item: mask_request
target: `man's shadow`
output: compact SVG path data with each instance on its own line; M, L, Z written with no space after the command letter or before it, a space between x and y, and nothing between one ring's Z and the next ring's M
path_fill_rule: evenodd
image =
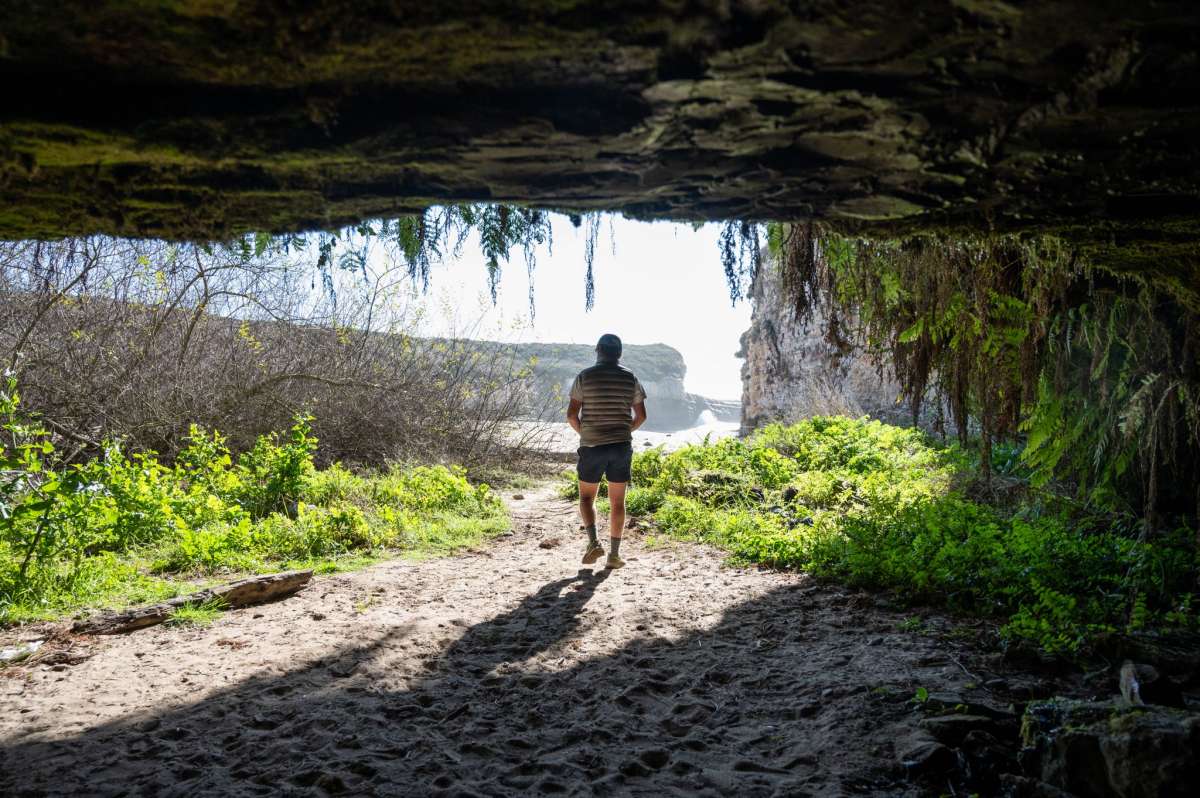
M471 627L447 649L439 660L437 671L444 674L481 676L503 664L525 661L567 639L580 627L582 611L597 589L609 577L610 571L583 568L574 576L549 582L522 600L518 606L494 618Z

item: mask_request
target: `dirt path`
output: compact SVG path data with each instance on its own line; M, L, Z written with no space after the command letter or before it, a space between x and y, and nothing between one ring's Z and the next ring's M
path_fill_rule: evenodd
M980 697L949 643L897 629L906 614L877 607L874 599L810 584L803 575L723 567L720 552L685 544L647 550L635 532L622 551L629 565L614 573L579 570L580 540L573 507L545 488L513 502L514 531L483 551L427 562L391 561L358 573L317 578L301 595L270 605L230 612L208 629L157 628L91 642L94 655L78 664L36 665L0 674L0 795L197 795L334 793L414 795L757 795L924 794L905 777L896 756L917 723L908 700L918 687Z

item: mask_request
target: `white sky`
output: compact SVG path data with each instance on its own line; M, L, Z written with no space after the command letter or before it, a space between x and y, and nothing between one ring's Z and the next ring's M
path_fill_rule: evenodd
M506 340L592 344L605 332L617 333L625 344L665 343L682 352L687 368L685 390L712 398L741 399L740 360L735 357L741 333L750 325L750 305L745 299L732 308L717 248L719 225L708 224L697 230L686 224L637 222L614 216L603 219L594 259L595 304L591 313L584 310L584 227L575 228L566 217L554 215L552 252L537 252L535 281L536 317L529 325L528 284L523 253L516 247L504 267L496 309L491 306L484 260L474 236L464 246L461 258L433 268L430 297L442 310L429 313L422 332L432 335L450 334L449 313L461 331L463 323L481 322L471 337Z

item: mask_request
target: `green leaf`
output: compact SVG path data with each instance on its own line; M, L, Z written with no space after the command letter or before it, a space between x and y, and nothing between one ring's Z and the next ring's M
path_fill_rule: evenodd
M924 318L920 318L910 327L900 333L898 340L902 343L910 343L918 339L924 331L925 325Z

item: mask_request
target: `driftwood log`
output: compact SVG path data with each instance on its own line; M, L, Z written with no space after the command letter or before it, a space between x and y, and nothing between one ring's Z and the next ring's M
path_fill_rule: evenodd
M199 604L216 600L228 609L256 604L284 597L297 591L306 585L313 574L313 570L301 570L258 576L240 580L221 586L207 589L158 604L117 613L106 614L77 622L72 627L73 632L88 634L116 634L130 632L166 621L175 609L190 604Z

